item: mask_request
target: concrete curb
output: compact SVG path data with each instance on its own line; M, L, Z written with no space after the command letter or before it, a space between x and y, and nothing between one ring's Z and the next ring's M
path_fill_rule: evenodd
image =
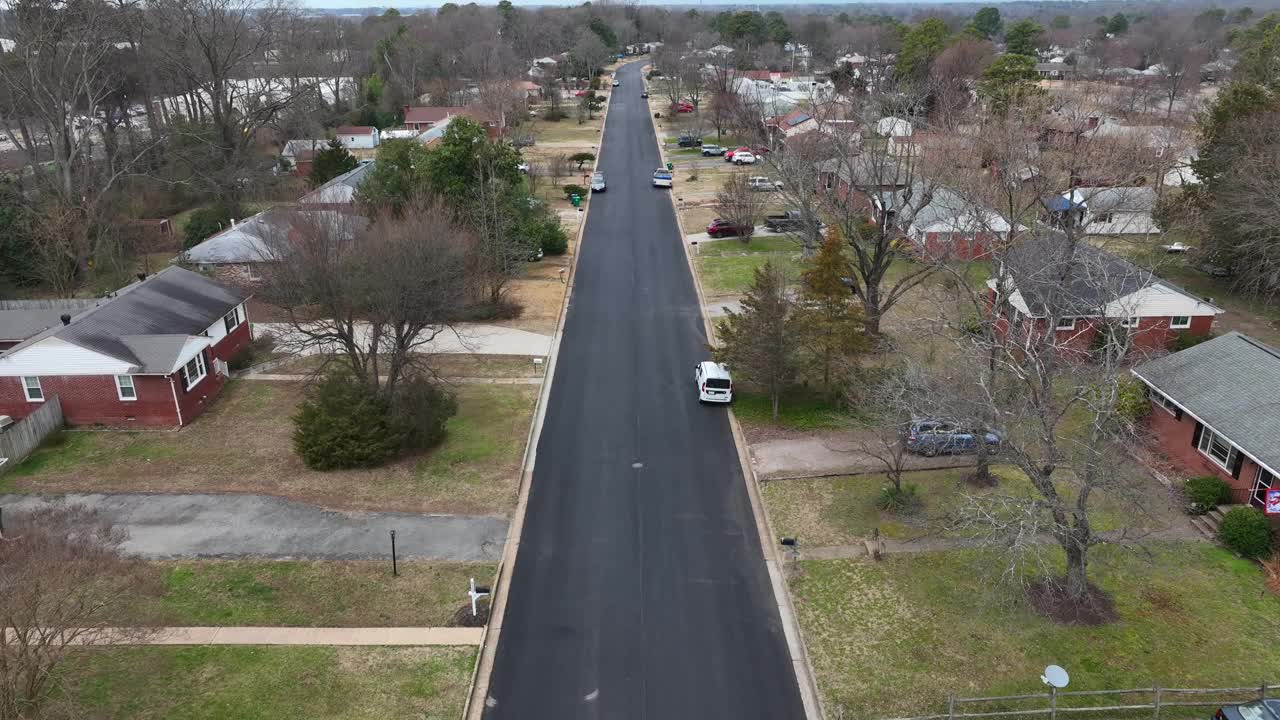
M566 289L549 352L536 409L531 425L521 469L521 481L516 509L512 517L503 554L495 575L492 591L489 620L479 641L479 648L462 714L463 720L481 720L484 709L510 587L510 578L516 562L536 457L537 445L544 420L555 373L559 350L576 279L577 266L581 256L592 196L590 192L580 222ZM592 171L597 169L604 149L603 140L613 96L611 92L603 114Z
M778 556L777 540L759 493L759 482L752 468L746 440L732 407L728 407L728 417L756 525L761 547L801 698L807 720L822 720L825 716L809 656L782 571L783 565ZM693 278L708 342L711 346L716 343L714 325L706 311L706 298L679 212L674 192L669 196L682 241L682 246ZM652 123L655 139L664 163L667 159L664 145L656 123Z

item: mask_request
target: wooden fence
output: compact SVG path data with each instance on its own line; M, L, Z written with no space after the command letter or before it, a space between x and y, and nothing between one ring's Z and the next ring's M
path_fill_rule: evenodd
M1107 718L1161 718L1186 717L1186 708L1215 708L1225 705L1261 700L1274 695L1278 687L1273 683L1253 687L1237 688L1164 688L1160 687L1090 691L1054 691L1032 694L970 698L948 697L947 713L898 719L894 720L951 720L959 718L1027 718L1100 715Z
M49 398L37 410L8 428L0 431L0 474L15 466L24 459L51 433L63 427L64 421L59 398L55 395Z

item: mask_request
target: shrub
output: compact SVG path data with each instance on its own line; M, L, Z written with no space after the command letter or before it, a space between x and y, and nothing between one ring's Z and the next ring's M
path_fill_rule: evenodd
M562 187L562 189L567 198L575 194L582 198L586 198L588 194L587 188L580 185L573 184L569 184Z
M270 335L259 335L234 354L228 363L229 369L234 372L242 370L264 361L274 348L276 344L275 338Z
M1174 352L1184 350L1216 337L1214 333L1210 332L1208 333L1198 334L1182 333L1176 336L1169 348Z
M562 255L567 252L568 244L568 236L556 219L542 224L536 230L535 236L544 254L549 256L556 255Z
M1270 553L1272 542L1271 528L1265 515L1257 508L1245 506L1232 508L1225 514L1218 528L1218 537L1223 544L1243 557L1252 558L1262 558Z
M1230 500L1230 488L1223 480L1216 476L1202 476L1188 479L1185 483L1184 490L1189 503L1189 511L1193 514L1205 514L1219 505L1227 504Z
M393 423L403 435L402 449L413 451L425 450L436 446L445 438L447 420L458 412L456 398L441 386L420 376L402 381L394 402Z
M584 163L595 161L596 157L594 153L588 152L581 152L573 154L569 158L570 161L576 163L578 171L584 170Z
M310 469L321 470L374 467L393 457L401 449L406 436L393 419L391 409L377 394L348 372L336 370L327 374L311 388L293 418L294 427L293 440L295 450Z
M184 231L184 249L189 249L204 240L230 225L231 219L230 211L224 206L220 204L198 209L192 212L186 224Z
M1119 382L1116 410L1119 415L1131 424L1135 424L1144 418L1149 414L1151 406L1146 394L1145 387L1139 380L1128 378Z
M922 501L918 493L918 487L914 484L905 484L900 488L893 486L883 487L876 502L877 507L882 510L899 514L914 514L922 508Z
M569 117L568 113L562 109L556 108L549 108L544 111L542 116L545 121L554 122L560 121Z

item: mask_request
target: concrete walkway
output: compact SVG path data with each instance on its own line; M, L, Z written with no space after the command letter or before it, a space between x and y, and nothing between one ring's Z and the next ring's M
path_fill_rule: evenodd
M341 512L270 496L235 494L71 494L63 496L0 495L0 505L5 511L6 535L21 535L20 513L58 500L93 508L130 533L123 550L149 558L216 558L249 557L347 560L388 558L390 554L389 530L397 530L397 553L400 558L468 562L497 562L506 538L508 521L502 517L442 515L380 512Z
M444 377L439 380L445 384L462 385L540 385L543 381L542 377L491 378L479 377ZM249 380L296 382L308 380L312 376L296 374L285 374L259 373L250 371L238 376Z
M484 628L440 627L310 628L306 627L166 627L149 629L109 628L88 635L82 644L105 645L168 645L172 646L219 645L413 646L479 646Z
M550 336L518 329L491 325L466 324L457 326L456 332L448 331L442 333L431 341L416 348L415 352L426 354L443 353L468 353L494 355L544 356L549 352L551 340ZM255 334L265 333L274 336L287 345L296 334L288 323L254 323ZM305 355L316 354L334 349L308 345L299 354Z

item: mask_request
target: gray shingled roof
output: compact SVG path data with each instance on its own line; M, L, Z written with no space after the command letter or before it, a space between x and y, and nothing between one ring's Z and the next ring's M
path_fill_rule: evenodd
M1142 269L1123 259L1092 246L1078 239L1072 243L1063 235L1055 232L1026 237L1006 252L1005 265L1008 274L1034 316L1093 315L1115 300L1129 295L1159 280L1150 272Z
M1273 470L1280 470L1280 364L1280 351L1243 334L1233 331L1185 350L1143 364L1133 369L1134 374L1169 397L1187 411Z
M146 279L123 288L100 305L74 317L70 325L58 325L28 339L8 352L12 353L51 336L138 366L140 373L169 373L177 356L178 339L198 335L249 297L248 293L216 282L199 273L172 266Z
M74 315L98 304L103 301L96 299L64 299L60 300L34 300L0 301L0 341L9 342L22 341L60 323L62 314Z
M367 218L347 214L335 209L315 209L307 206L289 207L282 206L269 209L250 217L196 245L184 252L183 257L186 262L194 264L239 264L265 262L273 257L273 244L286 237L286 233L298 226L312 223L324 225L346 234L348 240L369 225Z
M356 190L366 175L375 166L375 161L363 161L355 168L339 176L332 179L299 199L299 203L347 204L353 202Z

